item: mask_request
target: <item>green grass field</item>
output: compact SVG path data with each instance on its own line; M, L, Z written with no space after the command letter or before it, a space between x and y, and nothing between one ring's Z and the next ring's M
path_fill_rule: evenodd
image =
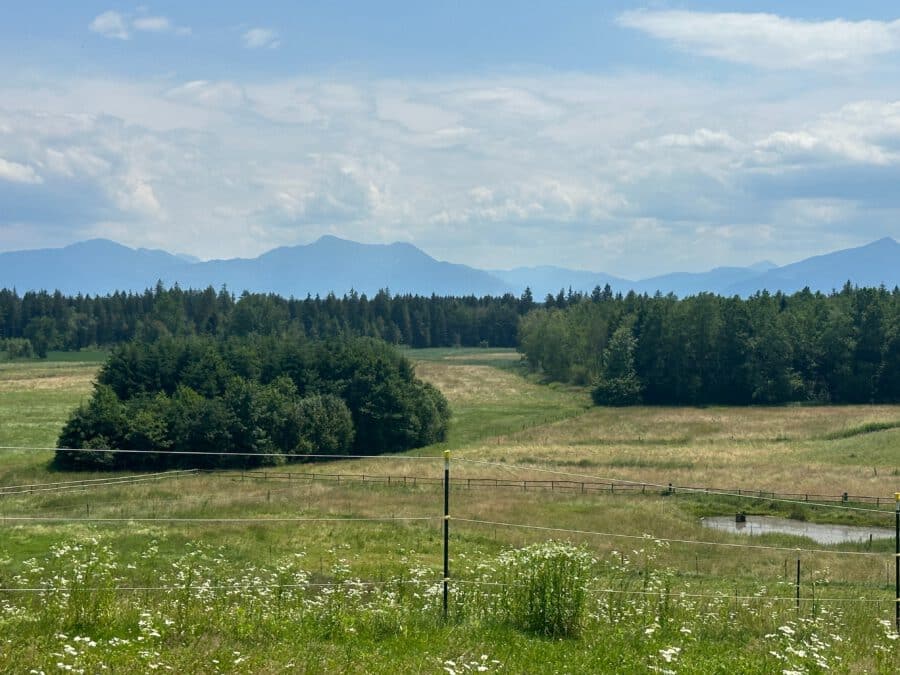
M49 486L0 495L0 587L39 589L28 592L0 591L0 618L6 638L0 651L1 671L224 672L827 672L897 672L900 652L893 632L893 541L825 547L784 534L747 538L699 528L699 515L736 512L801 516L811 521L892 524L884 515L757 500L686 494L612 494L458 486L451 493L451 618L443 623L440 608L442 487L410 478L441 478L441 450L451 449L454 478L586 480L603 478L789 492L891 496L900 486L900 406L592 409L584 389L545 386L523 372L513 351L475 349L410 351L419 375L443 389L455 414L448 442L401 457L288 466L292 481L258 472L147 478L129 485ZM51 447L68 411L88 396L99 362L55 359L0 364L0 446ZM512 576L508 550L552 540L583 546L590 559L578 585L586 593L572 620L580 629L568 637L542 635L515 617L516 590L526 582ZM51 451L2 450L0 486L116 478L108 474L64 474L47 469ZM528 597L561 598L550 610L565 610L563 586L535 586ZM368 482L301 478L300 473L369 475ZM801 608L793 604L796 559L802 562ZM661 539L772 547L751 549L691 544ZM492 523L528 525L574 531L525 529ZM546 583L560 583L575 573L561 572ZM390 486L370 477L390 475Z

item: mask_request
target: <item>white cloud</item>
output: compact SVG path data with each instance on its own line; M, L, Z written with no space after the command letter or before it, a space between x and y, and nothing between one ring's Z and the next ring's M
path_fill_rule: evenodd
M151 32L167 32L174 29L168 18L163 16L143 16L133 20L132 25L136 30Z
M118 12L112 11L106 11L95 17L89 26L90 30L108 38L127 40L130 38L130 32L125 17Z
M235 83L226 81L214 82L203 80L194 80L169 90L166 95L171 99L190 103L201 106L224 109L241 107L247 103L247 97L243 88Z
M679 133L664 134L656 139L641 141L635 145L642 150L654 150L660 148L672 148L706 150L712 151L719 150L734 150L740 147L740 142L727 132L710 130L705 128L700 128L689 134Z
M77 146L67 146L61 149L48 147L45 152L44 166L52 173L70 178L81 176L95 178L110 172L110 162L98 156L86 148Z
M151 219L164 220L166 215L151 184L140 177L131 175L126 177L114 192L113 197L118 207L124 212Z
M167 33L182 36L190 35L192 31L189 27L176 25L167 17L142 14L136 17L110 10L102 13L93 19L89 26L90 30L108 38L123 40L130 40L134 31L156 33Z
M16 183L33 184L39 184L43 182L41 176L36 173L33 167L0 158L0 180L3 180Z
M181 36L191 35L192 31L189 27L175 25L168 17L162 16L153 16L148 15L135 18L131 23L133 29L139 31L161 33L170 33Z
M900 163L900 102L860 101L843 106L834 112L824 114L802 128L791 130L778 130L755 142L752 160L761 164L792 165L842 161L880 166Z
M855 66L879 56L900 50L900 21L850 21L842 19L819 21L798 20L765 13L709 13L675 10L639 10L625 12L618 17L618 24L642 31L656 38L668 41L684 50L732 62L770 69L792 69L825 68L844 65Z
M281 45L277 32L270 29L256 27L246 31L242 36L242 42L245 47L249 49L259 49L263 48L276 49Z
M787 97L740 82L682 80L626 74L611 76L546 73L385 81L348 77L304 76L264 81L62 79L28 87L0 84L0 157L16 158L18 175L45 180L40 189L16 191L79 213L74 238L105 234L131 245L187 251L205 258L255 255L276 246L308 242L325 233L371 242L412 241L437 257L487 267L553 263L637 277L681 267L709 267L710 260L695 257L703 232L716 239L716 264L745 264L761 258L801 258L813 235L784 239L796 227L812 232L817 217L822 225L821 241L853 219L862 240L880 223L900 222L900 207L875 212L869 196L851 192L829 202L842 207L816 211L816 196L792 194L780 176L822 166L852 173L861 163L880 169L900 165L900 103L878 100L884 84L820 91L799 88ZM37 242L46 231L29 203L14 211L4 202L0 230L33 219ZM753 239L758 228L770 228L771 242ZM749 184L761 175L770 181Z

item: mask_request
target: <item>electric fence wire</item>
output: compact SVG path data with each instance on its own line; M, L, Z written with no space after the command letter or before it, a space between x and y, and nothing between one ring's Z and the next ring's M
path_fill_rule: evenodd
M709 599L733 601L773 601L796 602L796 596L737 595L721 593L717 594L707 594L689 593L670 589L665 591L600 588L589 588L590 592L602 594L632 595L658 597L663 596L669 599L687 598L692 599ZM894 600L890 598L831 597L811 597L802 599L803 601L830 602L869 603L876 604L893 604ZM485 586L508 587L516 586L522 588L525 584L515 584L507 582L495 582L479 580L450 579L451 584Z
M0 497L14 495L22 495L40 493L62 494L74 492L83 492L91 489L131 485L164 480L186 475L192 475L193 471L184 474L170 475L158 475L125 477L118 479L112 479L102 483L93 483L64 485L49 487L30 487L16 490L8 488L0 488Z
M533 530L614 538L621 538L651 542L655 541L690 545L713 546L743 549L785 551L799 553L808 553L876 557L883 557L884 554L873 552L863 552L826 549L814 549L794 547L758 545L669 538L650 535L641 535L585 530L504 522L468 518L454 517L453 522L458 522Z
M77 591L82 592L161 592L251 590L273 590L329 588L375 588L394 585L409 585L427 587L437 587L444 579L423 580L419 579L390 579L379 581L348 580L335 582L309 582L268 584L264 583L242 584L209 584L154 586L109 586L87 587L80 586L76 588L48 586L44 587L0 587L0 593L13 593L42 594ZM690 599L704 599L721 601L796 602L796 596L739 595L690 593L674 590L663 591L601 588L589 588L589 592L598 594L655 597L665 597L669 600ZM877 604L893 604L894 600L890 598L834 597L803 598L803 602L835 602ZM480 580L448 579L450 585L492 587L524 587L524 584Z
M355 459L390 460L420 460L443 461L442 456L383 455L376 455L284 453L276 452L265 453L251 452L227 452L176 450L146 450L103 448L76 448L54 447L20 446L0 446L0 450L44 452L46 451L74 453L131 454L143 455L147 454L161 456L207 456L223 458L242 457L265 458L263 457L309 459L327 459L332 460Z
M175 470L145 474L137 474L126 476L107 477L91 479L80 479L76 480L25 484L6 486L0 486L0 491L5 490L48 487L53 486L65 486L79 484L93 483L117 480L125 480L135 478L144 478L152 476L162 476L192 474L198 472L195 468L185 470Z
M20 516L0 515L0 523L37 522L62 523L150 523L159 522L176 523L231 524L298 523L333 522L381 522L442 520L442 516L396 516L374 517L309 517L225 518L179 517L76 517L54 516Z

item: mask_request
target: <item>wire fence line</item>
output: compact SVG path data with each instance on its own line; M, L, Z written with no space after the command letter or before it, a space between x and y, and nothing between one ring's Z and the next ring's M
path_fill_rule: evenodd
M814 549L798 547L772 546L711 541L682 539L661 537L650 534L630 534L556 527L469 518L455 517L451 521L465 523L532 530L613 538L620 538L650 542L659 542L706 546L714 546L743 549L785 551L796 553L807 553L875 557L885 557L884 553L872 552L847 551L835 549Z
M335 582L302 582L287 584L283 583L223 584L207 584L156 586L101 586L87 587L83 586L65 587L0 587L0 592L17 593L44 593L65 591L98 592L166 592L193 590L199 591L212 590L287 589L343 587L376 587L392 584L409 585L433 583L439 583L440 579L429 582L407 579L396 579L377 581L365 581L353 579Z
M620 479L593 480L551 479L546 480L478 477L453 477L450 481L452 487L469 489L486 488L500 488L527 491L543 491L577 493L635 494L668 495L687 493L789 503L891 515L892 511L884 509L894 504L894 498L854 495L830 495L811 493L781 493L743 488L727 489L712 487L701 487L631 481ZM315 472L277 472L265 470L245 471L202 469L200 474L214 474L246 480L265 480L358 482L399 486L442 485L444 480L439 477L401 475L329 473ZM502 468L519 468L525 470L542 471L534 467L498 464ZM847 503L873 503L877 508L864 508L851 506ZM582 475L545 470L551 473L579 477ZM792 496L803 497L803 499L786 499ZM473 462L475 460L454 460Z
M189 591L218 591L295 590L329 588L374 588L399 585L429 587L434 587L443 582L444 578L424 579L406 579L397 578L377 581L352 579L333 582L263 583L241 584L195 584L156 586L85 586L63 587L48 586L44 587L0 587L0 593L44 594L62 592L86 592L90 593L111 592L129 593L134 592L156 592L167 593ZM764 602L785 602L796 603L796 596L743 595L719 593L689 593L672 589L658 590L619 589L589 587L589 593L604 595L617 595L651 597L663 597L668 600L691 599L701 599L721 601ZM893 604L893 600L888 598L842 597L816 597L801 598L803 602L837 602L867 604ZM523 587L523 584L472 579L447 579L450 585L488 587Z
M689 593L672 589L660 590L617 589L607 588L590 588L590 592L602 594L649 596L662 596L668 599L710 599L730 601L772 601L797 603L796 596L742 595L721 593L717 594L709 594ZM839 602L885 604L892 604L894 600L886 598L837 597L808 597L801 600L805 602ZM458 585L494 586L502 587L517 586L521 588L522 584L513 584L506 582L495 582L479 580L452 579L451 583Z
M79 479L67 481L62 481L24 484L0 487L0 490L13 489L39 488L44 487L103 482L113 480L123 480L133 478L144 478L149 476L178 474L195 473L197 469L188 469L184 470L176 470L146 474L137 474L126 476L120 476L112 478L106 476L101 478L87 479Z
M153 517L128 516L112 517L22 516L1 515L0 523L126 523L149 522L200 524L234 524L311 523L329 522L334 523L443 521L449 517L435 515L417 516L392 516L357 517L347 516L307 517L276 516L251 518L237 517L226 517L222 518L165 516ZM589 536L681 544L685 545L723 547L735 549L778 551L796 553L859 556L874 558L888 555L877 552L848 551L835 549L792 547L659 537L648 533L640 534L598 531L471 518L453 517L452 522Z
M55 494L86 491L91 489L154 482L196 474L196 470L184 470L158 473L146 475L138 475L106 479L95 479L82 482L73 482L69 484L48 484L42 487L37 484L33 486L10 486L0 487L0 496L42 493L51 493Z
M725 496L889 514L893 511L880 509L882 505L891 508L894 503L894 497L865 495L805 493L788 493L752 488L724 488L708 486L689 486L557 470L529 465L512 464L464 458L454 458L455 462L500 468L506 471L529 471L582 479L578 480L527 480L492 478L453 478L450 483L455 486L476 487L494 487L567 491L624 493L631 492L662 491L667 494L690 493ZM165 451L104 448L57 448L34 446L0 446L0 450L35 451L62 451L80 453L116 453L163 456L237 457L330 460L357 459L399 461L440 461L442 457L431 455L338 455L326 454L183 451ZM262 470L263 479L304 477L313 480L352 480L406 484L438 484L443 482L443 478L422 476L357 474L330 474L315 472L273 472ZM197 469L198 472L227 474L235 470ZM254 478L260 471L244 471L240 472L243 478ZM866 503L876 505L875 509L855 507L848 503Z
M597 476L596 475L562 471L527 465L520 465L462 458L456 458L458 462L508 469L515 469L591 480L598 484L606 485L612 492L617 486L621 491L650 488L662 490L669 494L680 492L736 497L795 504L888 514L893 512L880 509L882 504L892 507L896 500L892 497L853 495L846 492L839 495L830 495L811 493L783 493L767 490L740 488L725 488L689 486ZM875 509L850 506L848 502L875 504Z
M265 471L239 472L224 470L189 470L182 472L168 472L153 475L145 480L158 480L162 478L186 475L209 475L220 477L259 481L294 481L310 483L321 481L340 483L355 482L398 486L441 485L444 480L436 477L357 474L325 474L313 472L269 472ZM616 485L605 483L582 483L574 481L521 481L509 479L477 478L450 479L452 486L470 488L500 487L527 490L554 490L583 493L615 493ZM45 511L41 516L0 515L0 520L28 520L108 522L142 521L147 519L138 516L113 518L80 518L61 516L49 516ZM137 484L141 482L141 476L131 476L128 482L114 482L91 485L97 487ZM89 511L91 506L106 507L132 503L130 500L86 505ZM291 491L294 486L266 491L265 498L270 501L273 492L277 493ZM708 545L740 547L749 547L749 545L708 542ZM620 493L634 491L639 485L626 485ZM35 489L0 494L22 494L42 491ZM86 507L78 504L67 507L68 511ZM781 550L797 551L802 549L781 546ZM615 536L641 538L637 535L609 534ZM195 497L193 501L207 501L208 497ZM214 522L218 519L205 519L196 522ZM670 539L674 543L687 543L687 541ZM160 502L160 506L169 506L172 504ZM519 527L530 527L526 525L509 525ZM565 528L551 528L565 532ZM159 521L161 517L155 517L151 520ZM190 520L172 518L171 520ZM760 546L755 548L774 548Z
M45 452L50 451L54 452L59 451L74 453L153 455L161 457L168 456L207 456L227 458L234 457L265 458L310 459L325 459L329 460L358 459L409 460L417 460L442 461L441 457L437 456L397 455L333 454L262 452L236 451L224 451L220 452L210 451L175 450L149 450L105 448L79 448L28 446L0 446L0 450Z
M394 516L372 517L345 517L341 516L329 517L271 517L249 518L236 517L216 518L191 517L86 517L44 516L27 516L1 515L0 522L14 522L92 523L168 522L173 523L228 524L297 523L332 522L380 522L441 520L441 516Z
M185 474L260 480L278 479L350 481L403 485L443 485L469 488L498 487L589 492L626 492L663 490L666 495L675 491L804 503L817 506L815 502L781 499L774 493L754 495L742 490L738 492L608 478L527 466L476 460L457 459L456 461L484 466L493 466L508 470L534 471L566 476L565 480L550 479L542 481L476 477L444 478L421 476L384 476L364 474L329 474L314 472L291 472L208 470L192 470L139 475L7 486L6 493L0 486L0 494L18 494L25 492L61 491L93 487L112 487ZM384 516L357 517L348 516L191 517L185 516L144 516L89 517L75 517L40 515L0 515L3 524L65 523L119 524L124 523L219 524L226 525L327 523L406 522L440 521L445 524L451 521L450 515ZM882 553L740 543L660 537L654 535L596 531L474 518L453 517L451 522L573 535L633 540L705 547L721 547L742 550L790 552L796 554L877 557L887 557ZM120 591L185 590L184 586L121 586ZM401 460L434 460L442 458L380 455L366 459ZM220 453L184 451L178 454L228 456L233 454L260 457L255 453ZM1 592L49 592L54 589L42 587L33 589L0 588ZM842 504L821 504L826 506L878 513L886 513L877 509L856 508ZM680 597L739 598L722 594L705 596L697 594L680 594ZM255 584L217 587L222 589L263 588ZM841 601L888 602L865 599L836 598ZM122 451L110 449L103 452L126 452L161 454L148 451ZM772 597L776 601L796 601L796 597L786 598ZM217 586L201 585L197 589L214 590ZM742 596L746 599L766 599L765 596ZM478 581L462 579L453 583L474 583ZM619 592L619 589L599 589L598 592ZM321 585L347 585L348 581ZM846 493L840 496L842 502L849 501ZM646 591L627 591L640 594L655 593ZM446 583L452 581L446 576L439 581ZM449 458L445 458L445 472L449 466ZM72 591L71 586L55 590ZM592 479L574 482L571 478ZM315 455L296 455L304 457L320 457ZM304 583L295 586L306 587L311 585ZM98 587L106 592L110 587ZM98 452L86 448L84 452ZM828 495L811 495L822 498Z

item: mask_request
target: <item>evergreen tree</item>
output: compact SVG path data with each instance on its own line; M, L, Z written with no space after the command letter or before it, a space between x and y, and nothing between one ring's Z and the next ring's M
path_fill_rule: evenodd
M637 341L633 335L630 325L623 323L613 334L604 355L601 370L592 390L592 399L598 405L621 406L637 404L641 399L641 384L634 367L634 355Z

